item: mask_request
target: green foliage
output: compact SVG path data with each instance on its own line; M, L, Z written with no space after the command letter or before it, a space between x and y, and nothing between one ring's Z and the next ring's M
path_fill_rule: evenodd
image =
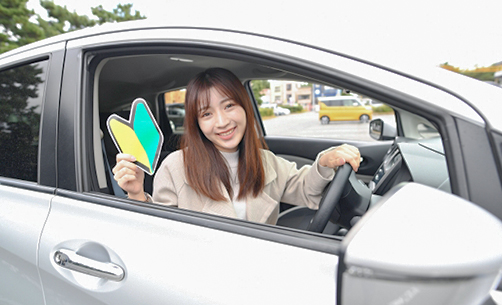
M0 36L0 52L4 52L13 49L17 47L41 39L42 31L30 23L29 18L34 15L33 10L28 10L26 6L27 0L0 0L0 27L1 31Z
M501 70L497 63L487 67L477 67L474 69L469 69L465 70L449 65L446 61L446 63L440 65L441 68L455 72L461 74L477 79L481 81L494 81L494 73Z
M96 25L96 21L90 19L86 16L81 16L74 12L73 13L69 12L67 8L57 5L51 0L41 0L40 3L43 8L47 11L49 17L56 20L45 21L39 15L38 21L41 26L44 30L46 37L48 37L67 32L77 30ZM64 29L69 26L67 30Z
M270 83L266 80L253 80L251 83L251 85L253 93L254 96L257 101L258 105L261 105L263 101L261 100L260 95L261 97L260 92L264 89L269 89L270 87Z
M300 105L291 106L289 105L280 105L280 107L286 108L290 110L292 114L293 113L298 113L303 111L303 107Z
M273 116L274 115L273 110L273 108L259 108L259 112L261 117Z
M390 106L386 105L382 105L380 106L372 106L373 112L378 113L384 113L393 112L393 110Z
M492 72L473 72L468 71L464 72L460 72L460 73L470 77L473 78L483 81L494 81L494 73Z
M112 13L104 10L101 5L92 9L92 13L99 19L91 19L87 16L83 16L79 15L75 12L71 12L65 7L56 4L51 0L41 0L40 4L47 12L48 20L46 20L32 10L28 10L26 6L28 0L0 0L0 53L49 37L63 33L94 26L108 22L119 22L128 20L145 19L138 11L132 12L132 4L123 5L119 3Z
M118 3L117 8L113 9L113 12L109 12L103 9L104 8L100 5L91 9L93 14L98 17L98 23L101 24L109 22L119 22L133 20L141 19L145 19L146 17L141 15L137 10L133 16L132 13L132 4L127 4L123 5Z

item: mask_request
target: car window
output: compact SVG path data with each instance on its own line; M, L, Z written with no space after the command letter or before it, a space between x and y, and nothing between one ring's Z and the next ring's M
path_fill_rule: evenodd
M400 137L411 139L423 139L425 134L432 131L425 126L433 126L425 118L405 111L397 107L393 109L381 101L346 89L309 82L311 79L299 74L274 73L285 79L274 80L253 78L256 67L265 68L254 63L231 61L227 59L198 56L192 56L194 60L201 63L210 62L214 65L218 61L222 67L231 66L236 72L249 73L241 78L257 104L267 145L272 152L290 161L296 162L298 167L312 163L318 153L323 149L343 143L363 143L361 147L366 161L365 166L358 173L359 178L366 183L370 183L381 165L385 152L389 150L390 141L375 144L376 139L370 136L369 128L371 119L379 119L385 123L385 135L387 141L394 138L398 130ZM115 165L117 150L106 128L106 119L113 113L129 119L131 102L138 97L144 98L149 104L157 120L165 140L160 153L160 162L167 156L178 149L185 119L185 86L196 73L191 70L193 63L173 61L169 54L150 54L145 56L120 56L110 57L102 66L98 65L95 74L98 79L88 83L99 84L98 99L94 101L97 116L94 144L103 149L95 150L95 161L101 156L105 165L96 165L96 171L101 174L104 184L99 186L100 191L122 197L126 196L115 183L111 169ZM398 181L415 181L434 186L449 186L445 160L442 157L440 175L433 181L416 174L415 168L420 166L419 162L411 165L416 176L402 175ZM134 73L122 70L126 63L130 66L164 65L156 77L147 73L140 78ZM153 176L146 175L143 189L149 194L153 194ZM384 184L380 183L375 189L379 196L393 186L392 181ZM143 81L135 86L137 91L120 90L124 83L138 82ZM422 145L440 152L441 142L433 141ZM400 119L400 128L396 128L396 113ZM281 212L286 211L289 206L281 205ZM103 138L97 138L101 129ZM370 146L365 146L366 142L372 142ZM170 79L165 79L165 75L170 75ZM179 73L167 73L172 70ZM289 226L281 222L281 226Z
M44 84L46 79L47 61L41 61L5 70L0 72L0 158L3 160L0 163L0 176L25 180L30 181L37 181L37 161L39 141L39 134L42 104L44 93Z
M165 107L170 126L174 133L181 134L185 131L183 127L185 115L185 107L184 105L186 88L181 88L183 89L174 90L164 93L164 97Z
M429 123L420 123L417 125L417 129L419 133L422 138L430 138L439 137L440 135L437 129Z
M276 136L312 137L375 142L369 135L368 124L371 119L380 118L395 127L395 119L393 110L388 106L364 96L355 94L343 89L314 83L277 80L252 80L250 83L256 100L260 104L259 108L266 134ZM279 107L289 109L291 113L287 115L269 110L271 108L275 109ZM375 105L370 104L373 100Z

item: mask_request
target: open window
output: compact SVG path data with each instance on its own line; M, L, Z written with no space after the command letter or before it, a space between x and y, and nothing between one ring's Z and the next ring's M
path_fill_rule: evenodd
M201 50L181 53L171 52L167 49L146 48L133 51L125 49L99 52L93 55L90 73L92 88L94 157L96 176L94 190L121 197L126 196L113 180L111 170L115 164L116 149L107 130L105 122L109 115L115 113L128 120L131 102L139 96L147 101L157 120L165 138L160 161L179 147L179 140L183 133L185 88L189 80L199 72L211 67L221 67L231 70L241 79L254 103L258 131L275 154L297 163L299 167L307 164L311 164L321 150L344 143L349 143L358 147L364 158L356 178L370 190L375 202L393 187L402 182L414 181L450 192L450 185L445 154L440 135L431 121L399 106L399 100L382 98L365 87L365 83L360 83L358 92L338 83L335 78L330 80L323 76L317 79L312 71L302 71L292 65L288 71L282 63L281 68L255 60L208 55ZM356 108L362 112L340 120L329 119L330 124L323 124L320 104L333 108ZM370 119L380 119L387 130L394 130L393 136L378 142L370 136ZM152 194L153 177L146 175L145 190ZM292 206L282 205L281 212L289 211ZM291 225L302 230L302 225ZM340 107L333 106L338 100Z

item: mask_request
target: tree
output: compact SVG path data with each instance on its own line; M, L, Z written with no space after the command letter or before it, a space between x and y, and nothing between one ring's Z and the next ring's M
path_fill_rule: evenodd
M113 13L108 11L104 10L102 6L100 5L91 9L93 14L98 17L98 23L101 24L109 22L119 22L133 20L141 19L145 19L147 17L141 16L140 12L136 11L134 15L132 15L132 4L128 4L122 5L123 4L118 4L117 8L113 9Z
M2 53L20 46L26 44L36 41L43 38L43 31L29 20L34 14L33 10L28 10L26 6L27 0L0 0L0 27L1 31L0 36L0 52Z
M264 102L261 100L261 96L260 92L264 89L269 89L270 87L270 83L266 80L253 80L251 84L253 94L259 105L260 105Z
M27 9L26 5L29 0L0 0L0 54L7 51L32 42L63 33L97 25L109 22L119 22L128 20L145 19L138 11L132 12L132 4L123 5L119 3L112 13L104 10L102 6L95 7L91 9L93 14L98 19L91 19L87 16L78 15L76 12L70 12L65 6L63 7L56 4L51 0L41 0L40 4L47 12L48 20L46 20L32 10Z
M96 21L92 20L88 17L79 15L75 12L71 12L65 7L60 6L55 4L53 1L49 0L47 1L41 0L40 3L42 7L46 10L48 15L52 20L47 21L38 16L37 20L39 24L44 30L45 36L48 37L71 31L77 30L96 25Z
M502 70L502 65L494 64L488 67L477 67L471 70L467 69L464 70L457 67L451 65L446 62L446 63L440 65L441 68L461 74L483 81L494 81L494 73Z

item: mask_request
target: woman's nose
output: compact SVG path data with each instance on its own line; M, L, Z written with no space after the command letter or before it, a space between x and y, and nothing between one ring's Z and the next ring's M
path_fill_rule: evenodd
M228 117L227 116L224 112L218 112L216 115L216 122L218 127L222 127L227 125L229 121Z

